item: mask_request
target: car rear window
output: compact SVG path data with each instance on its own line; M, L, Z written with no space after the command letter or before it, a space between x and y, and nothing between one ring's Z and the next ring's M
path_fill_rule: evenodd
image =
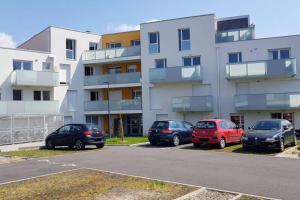
M169 128L169 122L165 121L155 121L152 126L152 128Z
M93 124L87 124L86 127L87 130L92 131L99 131L99 130L97 126Z
M216 123L211 121L200 121L196 124L196 128L203 129L211 129L216 128Z

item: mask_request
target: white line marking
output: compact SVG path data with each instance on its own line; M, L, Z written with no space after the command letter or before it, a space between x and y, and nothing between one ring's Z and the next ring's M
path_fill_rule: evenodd
M64 164L60 166L67 167L75 167L77 165L75 164Z

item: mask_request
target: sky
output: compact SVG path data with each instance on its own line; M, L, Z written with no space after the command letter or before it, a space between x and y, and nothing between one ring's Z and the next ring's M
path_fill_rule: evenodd
M251 21L256 27L256 38L300 34L300 0L198 0L46 0L1 0L0 9L0 46L15 47L50 25L84 31L91 31L100 34L138 29L140 23L150 21L182 17L215 13L216 17L228 17L249 14Z

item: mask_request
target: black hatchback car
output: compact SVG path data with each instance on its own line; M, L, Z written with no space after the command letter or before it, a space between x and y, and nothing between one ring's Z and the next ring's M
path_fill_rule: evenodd
M249 128L250 130L243 135L242 139L243 148L246 150L252 147L270 148L279 150L280 152L284 151L286 145L293 145L293 146L297 145L297 140L294 128L292 124L288 121L283 119L272 119L268 120L260 120L255 123L253 127Z
M179 145L180 143L187 142L191 142L192 138L193 126L191 123L185 121L169 120L167 121L155 121L151 127L148 132L148 139L151 145L156 145L159 143L170 143L175 146Z
M90 124L67 124L58 129L54 132L48 135L45 140L46 148L51 149L55 148L57 146L69 146L67 147L72 148L74 147L79 150L84 149L86 145L96 145L97 148L103 148L105 143L105 137L103 133L97 128L97 126Z

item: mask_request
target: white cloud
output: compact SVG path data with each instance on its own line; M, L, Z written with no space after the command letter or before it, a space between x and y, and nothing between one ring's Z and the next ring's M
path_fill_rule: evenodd
M14 41L12 36L3 32L0 32L0 47L2 47L15 48L16 46L16 42Z

